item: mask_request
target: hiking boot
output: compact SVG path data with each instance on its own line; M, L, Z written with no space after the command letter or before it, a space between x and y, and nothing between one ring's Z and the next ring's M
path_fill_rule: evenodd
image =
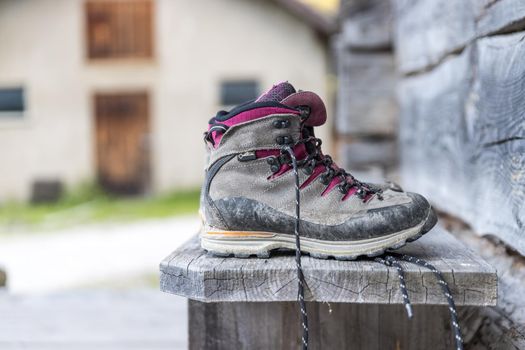
M201 198L201 209L205 222L201 238L201 247L217 255L244 257L252 255L268 257L271 250L282 248L296 249L300 243L300 251L319 258L354 259L360 256L376 256L391 248L398 248L428 232L436 224L436 217L428 201L419 194L406 192L394 185L374 185L361 182L335 164L329 156L321 153L321 140L315 137L314 128L326 122L326 108L319 96L312 92L295 90L288 82L276 85L257 99L236 107L229 112L221 111L211 120L204 137L210 153Z

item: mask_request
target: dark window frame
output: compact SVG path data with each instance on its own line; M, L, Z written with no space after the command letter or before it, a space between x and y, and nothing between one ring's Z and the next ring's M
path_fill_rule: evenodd
M258 97L260 92L259 85L259 81L256 79L224 79L220 81L219 92L219 101L220 105L225 106L231 106L238 105L247 101L252 100Z
M26 96L26 89L22 86L0 86L0 117L9 117L14 116L18 117L22 116L26 113L27 109Z

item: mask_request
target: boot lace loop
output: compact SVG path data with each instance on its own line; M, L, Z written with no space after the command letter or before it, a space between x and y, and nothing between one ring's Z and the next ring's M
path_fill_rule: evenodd
M307 151L306 157L300 160L295 159L297 167L304 169L307 174L311 174L314 168L320 165L325 166L325 172L320 175L321 183L329 185L332 180L338 177L341 179L337 186L340 192L345 196L352 188L356 188L356 194L362 201L366 201L370 199L372 195L376 195L379 200L383 200L382 189L375 188L364 182L359 181L352 175L345 170L337 166L330 155L324 155L321 150L322 140L313 136L309 136L299 140L291 146L286 146L281 149L282 154L288 158L286 164L291 165L292 162L290 154L294 152L292 148L304 144Z
M375 259L376 262L381 263L387 266L396 268L399 279L399 287L402 294L403 302L409 319L413 318L413 313L412 306L410 302L406 285L404 271L398 259L419 265L428 269L435 275L447 300L454 335L455 347L456 350L463 350L463 340L457 316L457 311L454 300L449 288L440 271L436 269L433 265L419 258L403 254L398 254L392 253L392 255L386 255ZM294 226L295 246L295 258L298 281L298 303L300 308L302 332L302 349L307 350L309 333L308 326L308 318L304 293L307 286L301 262L300 221L300 184L298 171L299 165L293 150L290 146L283 146L281 150L290 157L295 181L295 222ZM332 158L326 158L322 161L330 162Z

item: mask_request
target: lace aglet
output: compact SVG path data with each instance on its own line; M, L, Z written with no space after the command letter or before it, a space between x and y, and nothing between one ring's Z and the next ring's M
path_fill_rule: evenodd
M405 306L408 318L411 319L413 318L413 312L411 304L406 304Z

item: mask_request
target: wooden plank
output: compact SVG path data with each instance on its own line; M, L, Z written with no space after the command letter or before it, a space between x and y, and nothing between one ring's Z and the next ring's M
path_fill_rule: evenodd
M450 330L448 310L446 306L414 306L414 319L409 321L402 306L398 305L374 305L331 303L308 303L310 339L309 349L364 349L368 350L381 349L428 349L443 350L450 349L453 343ZM265 303L205 303L190 300L189 305L190 322L189 329L190 349L239 349L243 348L264 349L293 349L300 348L300 330L299 311L295 302Z
M367 50L387 50L391 48L392 42L392 18L390 1L376 0L368 1L366 5L358 6L350 6L350 4L343 3L341 14L344 19L342 25L341 40L344 48Z
M373 139L356 139L355 141L339 144L339 154L338 158L341 162L342 167L350 170L357 169L362 169L371 166L378 166L385 168L396 166L398 163L398 152L397 141L394 139L381 139L377 140Z
M444 208L451 212L462 213L470 199L469 184L472 175L466 151L468 145L465 125L465 104L468 98L472 75L470 65L471 49L464 51L460 56L449 59L430 72L404 79L400 82L398 95L401 112L400 117L401 176L405 188L425 194L434 202L440 205L450 199L451 195L461 194Z
M525 256L525 234L524 230L525 216L525 136L525 63L525 32L518 33L481 39L477 43L478 52L477 57L476 79L473 85L472 96L476 97L472 102L471 114L467 120L467 130L471 131L473 173L477 174L472 183L472 193L476 204L472 206L465 216L477 232L495 234Z
M362 53L354 53L344 50L339 53L338 67L339 85L337 101L336 122L336 130L339 134L354 135L364 134L383 135L394 135L396 131L398 110L394 92L396 83L395 65L392 54L388 52Z
M161 277L161 290L204 302L279 301L295 301L297 297L296 269L293 254L279 253L268 259L249 259L221 258L208 255L200 246L199 239L195 237L164 260L160 265ZM402 302L395 271L371 260L349 261L323 260L304 256L303 267L308 286L306 297L308 301L362 303L395 304ZM496 298L496 273L490 266L462 245L444 230L438 227L421 239L407 246L399 251L426 259L442 271L459 305L494 305ZM406 273L406 278L411 300L414 304L445 304L446 302L432 273L411 264L403 263Z
M393 10L395 18L394 39L399 70L404 73L409 73L425 69L440 62L446 55L464 48L475 36L475 16L472 10L471 0L452 1L446 0L393 0Z
M406 74L427 70L443 61L446 56L459 52L475 39L489 35L514 30L520 30L525 28L525 3L521 0L470 0L460 1L438 0L393 0L393 11L395 19L394 36L397 57L400 71Z
M448 223L451 231L456 237L482 256L488 262L498 270L498 302L496 307L485 308L475 307L464 307L459 310L459 319L466 344L475 344L480 349L525 349L525 300L522 295L525 288L525 259L517 254L506 254L506 248L501 242L481 238L473 231L462 224L449 219Z
M458 57L446 61L430 72L404 79L401 84L400 99L402 118L401 128L402 168L402 177L405 181L405 187L425 194L441 208L460 217L472 225L481 234L494 234L525 255L525 237L522 229L525 218L525 208L523 204L525 197L525 61L519 58L525 57L525 31L515 34L496 36L480 39Z
M476 14L477 36L479 37L502 32L516 31L525 29L525 2L522 0L484 0L477 2Z

